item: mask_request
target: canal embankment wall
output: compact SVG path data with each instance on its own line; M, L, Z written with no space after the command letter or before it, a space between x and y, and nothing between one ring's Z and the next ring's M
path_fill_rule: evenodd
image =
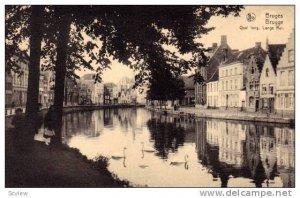
M170 109L165 109L155 108L148 106L146 106L147 109L155 112L164 114L177 116L181 117L196 118L209 118L213 119L232 120L242 121L259 122L271 123L288 124L292 126L296 125L295 124L295 118L292 116L284 116L276 114L271 114L255 112L232 111L223 110L215 109L199 109L192 107L182 107L178 110Z

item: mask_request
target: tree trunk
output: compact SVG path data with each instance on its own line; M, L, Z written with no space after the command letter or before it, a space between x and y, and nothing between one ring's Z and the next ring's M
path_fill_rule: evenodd
M26 137L33 139L32 135L36 133L38 129L37 128L36 120L39 109L39 91L40 69L41 43L42 39L43 12L44 6L32 6L31 22L30 27L30 32L31 36L29 46L30 44L30 53L28 73L28 82L27 97L25 117L26 124L25 127L25 131L29 133Z
M57 9L60 14L60 16L58 26L59 33L57 47L57 57L55 69L55 78L54 101L55 119L56 123L55 132L56 134L54 140L53 138L53 143L58 144L62 144L61 137L62 118L63 112L64 92L67 61L68 52L67 48L68 48L69 35L70 31L71 21L69 14L67 14L67 10L62 7L61 7Z

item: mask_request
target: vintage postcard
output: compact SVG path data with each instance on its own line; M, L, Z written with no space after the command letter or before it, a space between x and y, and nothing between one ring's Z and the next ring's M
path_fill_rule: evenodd
M219 191L224 196L252 196L251 190L239 192L239 188L277 188L271 196L291 196L289 189L295 187L295 5L5 5L5 80L5 140L5 188L92 188L130 187L141 188L164 187L180 187L209 188L215 191L201 191L199 196L209 196L221 188L230 187L231 191ZM23 196L22 191L10 191L9 196Z

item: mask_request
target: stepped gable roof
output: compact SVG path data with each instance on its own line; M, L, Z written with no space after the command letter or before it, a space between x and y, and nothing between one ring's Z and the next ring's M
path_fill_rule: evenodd
M261 70L263 66L264 61L267 53L263 48L259 47L254 47L239 51L235 52L227 59L228 60L222 63L225 64L229 64L237 62L244 62L244 60L248 59L253 55L257 58L258 68Z
M184 82L185 85L184 86L185 89L194 89L194 87L195 87L193 78L191 78L188 76L182 76L181 78Z
M268 47L268 54L273 68L276 73L276 69L283 52L285 47L287 46L284 44L269 44Z

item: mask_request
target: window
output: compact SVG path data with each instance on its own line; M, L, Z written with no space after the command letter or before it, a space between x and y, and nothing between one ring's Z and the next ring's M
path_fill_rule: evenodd
M288 74L288 85L290 86L294 85L294 70L290 70Z
M267 90L266 85L263 84L262 87L262 94L265 94Z
M230 69L230 74L229 74L231 77L232 73L232 69Z
M255 81L255 90L259 90L259 82L257 81Z
M267 98L263 98L263 107L266 108L268 107L268 102Z
M269 77L269 68L266 68L266 77Z
M253 87L253 82L250 82L249 84L249 88L251 92L254 88L253 89L254 85Z
M224 81L222 81L222 90L224 90Z
M228 70L227 69L225 73L227 74L224 76L228 76Z
M215 96L214 100L216 100L214 102L215 106L218 106L218 96Z
M270 84L269 87L270 94L274 94L274 88L272 84Z
M226 90L228 90L228 81L226 81L225 91Z
M251 74L254 74L255 71L253 66L251 69Z
M284 99L285 97L284 106L285 108L289 108L289 104L288 97L289 94L285 94L285 95Z
M230 90L234 89L233 88L232 84L232 80L230 80Z
M285 71L281 71L280 74L280 84L281 86L285 86L286 79L285 76Z
M238 95L236 95L235 98L235 105L237 108L238 102Z
M235 66L234 73L236 76L237 74L237 68Z
M282 94L280 94L280 106L283 107L284 105L284 95Z
M238 89L237 86L238 88L237 83L237 79L235 79L235 89Z
M255 105L254 97L250 97L249 100L249 107L254 107Z
M292 49L288 51L288 60L289 62L293 62L294 60L294 50Z
M294 94L289 94L289 106L290 108L294 108Z

